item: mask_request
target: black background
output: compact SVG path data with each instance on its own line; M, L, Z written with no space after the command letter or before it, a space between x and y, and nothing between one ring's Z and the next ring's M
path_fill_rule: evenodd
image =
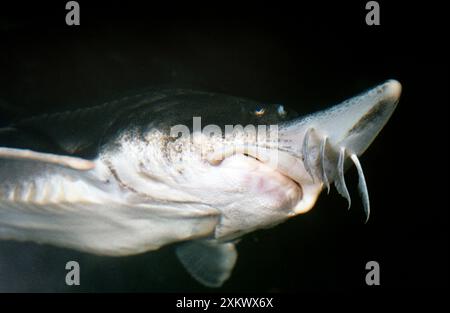
M87 106L112 99L118 95L154 85L182 86L252 98L265 102L282 103L303 114L325 108L389 78L396 78L404 85L401 101L391 120L361 159L371 196L372 215L368 224L364 224L363 210L357 194L357 176L354 168L349 171L346 178L353 200L352 210L346 211L346 202L332 189L331 195L322 194L313 210L272 229L260 231L245 237L238 246L239 258L232 276L222 288L211 290L200 285L188 276L174 256L172 247L166 247L157 252L123 258L100 257L31 243L0 242L0 291L203 291L297 292L314 290L406 289L448 287L448 99L448 34L444 32L445 8L437 4L392 3L380 0L381 26L366 26L364 2L307 4L247 2L193 3L167 2L163 5L149 2L96 2L80 1L82 25L69 27L65 23L65 2L44 3L43 1L0 6L0 122L4 124L15 117ZM64 285L64 264L70 260L77 260L81 267L81 286L69 287ZM381 287L365 286L365 263L371 260L379 261L381 269Z

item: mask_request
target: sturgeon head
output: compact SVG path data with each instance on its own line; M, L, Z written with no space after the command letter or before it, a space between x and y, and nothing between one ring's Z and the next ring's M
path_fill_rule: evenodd
M162 199L176 203L197 202L212 208L218 212L219 219L210 238L222 241L233 239L256 229L270 227L298 214L307 212L313 207L321 191L334 183L339 193L347 199L350 207L350 196L345 184L344 173L354 163L359 173L359 188L367 218L370 212L369 196L362 168L358 158L368 147L389 119L399 100L401 89L400 82L390 80L329 109L300 118L282 106L272 105L264 106L257 102L213 94L182 94L173 98L173 106L165 106L159 113L159 119L149 124L142 111L138 117L144 121L142 135L146 140L130 140L128 135L120 144L124 153L115 155L111 162L118 176L126 184L154 199ZM132 176L133 168L139 168L141 173ZM184 102L180 107L177 97Z

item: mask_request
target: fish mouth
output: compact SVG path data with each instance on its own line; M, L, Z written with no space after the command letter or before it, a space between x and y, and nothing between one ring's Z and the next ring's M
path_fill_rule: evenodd
M259 153L247 154L251 157L271 168L275 171L289 180L299 188L299 194L292 206L290 214L292 216L305 213L313 208L324 185L322 181L313 178L304 167L303 161L299 158L287 152L279 150L260 149Z
M323 187L322 181L313 179L305 168L303 161L298 157L293 155L288 152L280 150L251 145L243 145L226 148L209 155L207 159L211 164L216 165L225 159L233 155L239 154L252 159L263 164L288 180L291 184L298 187L299 193L294 199L294 203L291 209L290 215L295 215L308 212L314 205Z
M269 159L265 158L263 158L261 154L257 154L243 153L242 155L248 158L265 165L272 169L274 171L278 174L282 176L286 179L292 184L293 184L298 187L300 191L300 195L302 195L303 191L302 185L300 177L296 172L292 171L289 172L285 170L286 167L271 166L271 165L273 161ZM293 160L290 160L290 164L297 162L297 161L294 157Z

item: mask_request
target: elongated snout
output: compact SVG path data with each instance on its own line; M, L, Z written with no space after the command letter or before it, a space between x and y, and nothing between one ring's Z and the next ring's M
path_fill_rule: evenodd
M280 145L282 149L299 157L302 161L302 167L309 175L310 181L304 179L301 183L302 186L313 185L319 182L328 188L333 181L339 193L347 199L350 207L351 201L344 179L344 173L348 166L347 159L351 159L357 168L359 176L359 187L367 217L369 217L370 207L367 187L361 165L358 158L369 146L387 122L395 109L400 97L402 86L397 80L389 80L373 88L329 109L300 118L281 125L280 130Z
M325 121L321 129L329 134L331 143L335 145L344 147L349 151L357 155L361 155L369 146L388 121L396 107L400 97L402 86L397 80L390 80L378 86L337 106L335 112L331 112L331 118L335 121Z
M365 151L385 125L394 111L399 100L402 88L400 83L395 80L389 80L373 88L327 110L316 113L298 121L297 134L301 133L305 133L307 129L311 128L319 132L322 137L327 137L329 144L333 147L345 147L346 150L359 156Z

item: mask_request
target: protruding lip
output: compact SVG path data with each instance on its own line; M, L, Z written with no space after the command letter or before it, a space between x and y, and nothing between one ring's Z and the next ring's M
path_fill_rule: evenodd
M224 149L218 150L208 156L208 161L212 164L216 164L228 157L234 154L242 154L250 156L270 166L297 183L301 185L305 180L309 180L311 179L304 169L303 162L298 158L290 154L283 151L250 145L238 145L236 146L228 147Z
M273 149L269 149L253 146L235 146L235 147L218 151L214 154L209 156L208 161L213 164L218 163L229 156L237 153L249 156L265 164L274 170L293 181L300 188L301 196L292 209L292 215L294 215L307 212L312 208L323 186L322 182L316 181L315 183L307 172L301 159L281 150Z

